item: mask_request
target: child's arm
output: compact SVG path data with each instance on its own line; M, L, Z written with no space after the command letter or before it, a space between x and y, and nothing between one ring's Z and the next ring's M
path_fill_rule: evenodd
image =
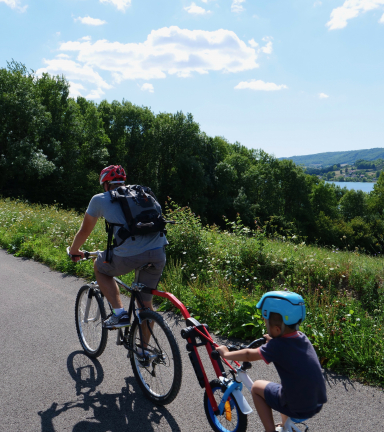
M222 357L227 360L244 361L254 361L261 360L262 358L259 352L258 348L254 349L245 349L237 351L232 351L231 353L225 345L216 348L216 350L221 356Z

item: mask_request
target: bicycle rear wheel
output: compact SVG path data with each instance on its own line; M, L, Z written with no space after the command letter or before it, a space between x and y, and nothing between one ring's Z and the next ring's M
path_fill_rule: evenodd
M146 364L139 361L140 357L130 351L130 359L134 374L137 381L145 396L157 404L162 405L168 404L174 400L180 390L182 375L182 361L178 345L172 332L168 325L161 315L152 311L145 311L140 313L140 318L142 322L142 326L151 326L151 338L145 350L149 352L149 360ZM130 347L136 350L138 347L142 346L142 342L140 338L140 325L137 319L133 323L130 333L129 342Z
M222 415L215 415L213 409L206 392L204 394L204 406L206 415L213 430L217 432L245 432L247 428L247 415L241 412L237 402L233 397L229 397L225 404L225 409ZM224 394L222 389L220 380L216 379L209 382L217 404L219 405Z
M94 358L100 356L103 352L106 346L108 335L107 329L103 328L103 321L106 317L103 299L98 289L88 285L83 285L80 289L77 295L75 307L75 317L77 333L82 346L87 355ZM85 320L87 306L89 307L88 318Z

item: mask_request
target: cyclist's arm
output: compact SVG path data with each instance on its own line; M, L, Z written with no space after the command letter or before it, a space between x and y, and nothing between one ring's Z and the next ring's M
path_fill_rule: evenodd
M70 254L75 255L81 255L83 258L83 253L78 249L84 244L91 233L97 222L98 218L92 216L87 213L86 212L81 226L74 239L70 250Z
M259 352L258 348L254 349L245 349L237 351L234 351L230 352L226 346L221 346L217 348L216 349L223 358L227 360L244 361L254 361L261 360L263 359Z

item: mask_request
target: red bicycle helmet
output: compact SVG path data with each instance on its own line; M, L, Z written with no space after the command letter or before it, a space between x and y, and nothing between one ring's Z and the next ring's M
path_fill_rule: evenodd
M125 171L120 165L118 166L110 165L101 171L99 180L101 186L104 182L115 183L124 183L126 179L126 176Z

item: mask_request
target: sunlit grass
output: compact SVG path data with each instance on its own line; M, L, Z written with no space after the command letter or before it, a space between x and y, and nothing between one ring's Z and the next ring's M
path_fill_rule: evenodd
M194 317L208 324L213 332L248 339L260 337L265 330L260 316L254 306L262 294L269 290L291 290L302 294L307 304L307 318L301 328L309 337L316 349L323 366L348 373L352 377L363 379L368 382L384 384L384 259L379 256L369 256L360 254L358 249L353 251L322 248L306 244L294 238L274 240L266 239L262 230L251 232L238 221L228 224L228 230L222 231L215 227L203 227L199 219L187 208L179 208L173 204L167 210L167 217L177 220L178 224L170 227L167 236L170 243L167 250L168 263L159 288L172 292L183 302ZM80 226L83 216L73 211L64 210L57 206L51 207L0 198L0 245L14 255L27 257L48 264L51 268L94 280L93 266L91 261L76 265L67 258L66 250ZM85 250L102 250L107 246L104 222L100 220L84 246ZM159 307L167 309L172 306L165 300ZM130 282L132 276L123 279Z

